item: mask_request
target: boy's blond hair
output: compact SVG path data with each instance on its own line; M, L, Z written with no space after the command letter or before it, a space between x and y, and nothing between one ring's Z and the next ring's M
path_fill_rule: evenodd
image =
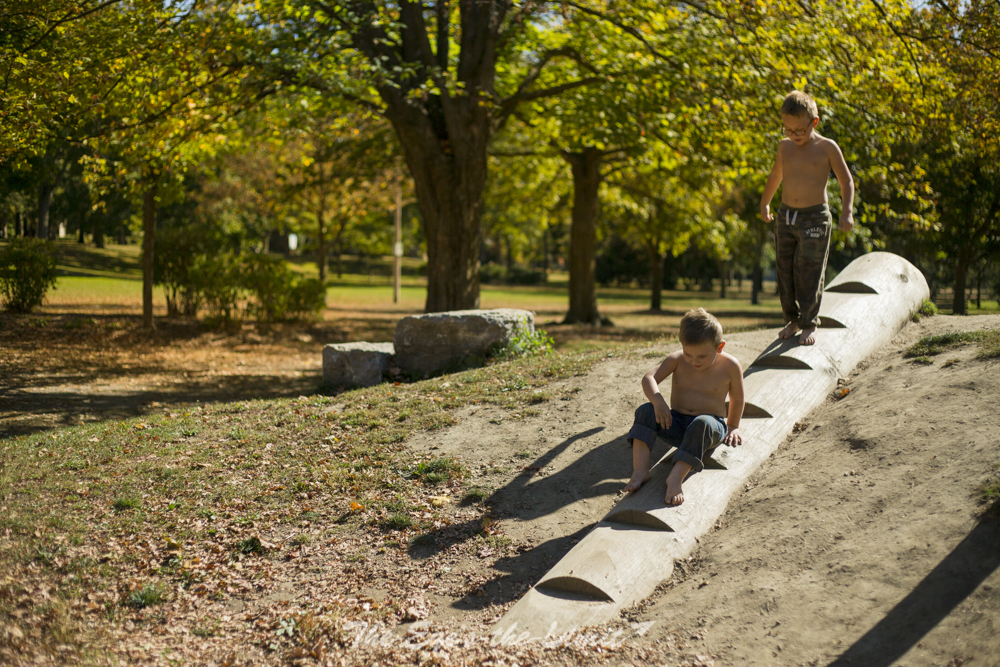
M679 336L680 342L684 345L697 345L709 342L716 346L722 343L723 330L720 322L703 308L698 308L689 311L683 316L680 322Z
M811 120L819 117L817 104L813 98L805 92L794 90L785 96L780 112L781 114L800 117L805 116Z

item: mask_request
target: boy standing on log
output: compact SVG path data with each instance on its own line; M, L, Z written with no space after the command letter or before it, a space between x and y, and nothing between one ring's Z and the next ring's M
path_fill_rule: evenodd
M738 360L723 351L722 327L717 319L701 307L685 314L680 323L679 337L682 349L669 354L662 363L645 374L641 382L643 391L650 401L636 410L634 423L627 436L632 446L633 474L625 489L630 494L650 479L650 450L658 436L680 440L666 484L665 502L669 507L684 503L682 482L691 470L702 471L704 456L722 443L734 446L742 445L742 437L738 429L744 406L744 390L742 370ZM659 383L672 375L671 396L673 407L669 406L659 390ZM727 426L725 403L728 393L730 401Z
M778 335L782 338L790 338L800 330L799 344L814 345L816 330L820 323L819 313L832 227L832 220L828 204L827 185L831 169L840 183L843 207L839 220L839 230L848 231L854 226L852 212L854 192L853 180L838 144L814 132L819 121L817 105L810 95L794 90L785 97L781 110L785 137L779 144L775 161L765 186L760 204L762 219L769 223L776 218L770 212L770 203L779 186L783 184L780 207L777 212L775 227L776 268L779 296L786 325Z

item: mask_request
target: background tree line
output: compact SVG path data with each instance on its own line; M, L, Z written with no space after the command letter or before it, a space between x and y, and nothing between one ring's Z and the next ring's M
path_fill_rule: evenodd
M570 271L567 322L601 323L594 288L598 280L649 286L651 308L660 308L660 291L685 276L710 288L712 277L746 276L758 295L769 260L769 230L757 217L757 201L780 135L779 100L795 87L815 96L822 114L821 132L841 144L858 186L856 231L835 235L834 268L874 248L897 252L920 266L934 288L953 287L955 313L964 313L970 285L998 292L997 252L1000 247L1000 149L996 103L1000 76L996 2L933 0L916 8L904 0L834 1L723 0L683 3L642 0L399 2L308 0L14 0L0 9L0 120L0 235L51 238L59 222L82 241L142 239L146 322L152 324L152 285L172 259L204 244L238 254L267 252L277 233L294 232L306 238L325 282L329 260L351 253L386 254L391 250L390 212L399 193L407 200L407 252L426 257L427 311L478 307L480 280L536 280L557 263ZM157 263L157 228L167 256Z

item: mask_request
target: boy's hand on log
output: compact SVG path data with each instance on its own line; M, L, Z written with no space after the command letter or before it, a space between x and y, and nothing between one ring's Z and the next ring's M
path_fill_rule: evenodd
M672 423L672 418L670 413L670 409L664 398L659 393L651 403L653 405L656 421L659 426L665 430L669 429Z
M738 446L742 445L742 436L740 432L738 427L729 431L725 437L723 443L729 446Z

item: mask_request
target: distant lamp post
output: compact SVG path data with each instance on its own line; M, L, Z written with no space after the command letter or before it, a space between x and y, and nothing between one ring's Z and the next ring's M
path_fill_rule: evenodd
M402 224L402 187L397 185L395 217L395 231L393 248L394 262L394 284L393 303L399 303L401 295L401 265L403 253L402 234L401 226Z

